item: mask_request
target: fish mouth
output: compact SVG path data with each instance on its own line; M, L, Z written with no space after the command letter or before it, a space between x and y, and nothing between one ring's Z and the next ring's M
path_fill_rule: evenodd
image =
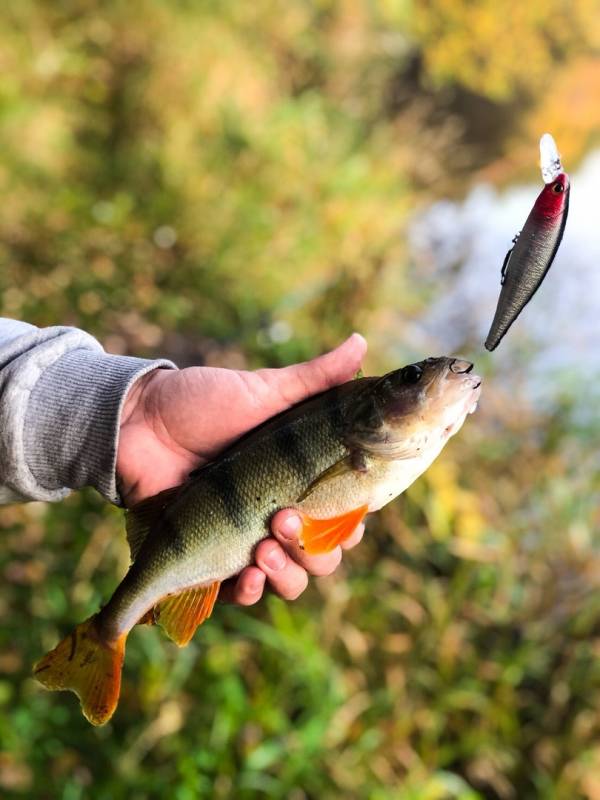
M454 358L450 364L450 370L455 374L467 374L471 372L474 366L473 362L470 362L463 359Z
M476 411L481 392L482 378L472 372L474 366L473 362L458 358L453 358L448 365L447 375L455 386L451 392L452 399L450 403L453 408L454 419L445 426L444 432L447 437L452 436L462 425L466 416Z
M458 379L452 378L457 385L466 390L478 390L482 384L482 380L480 376L472 373L474 367L474 363L460 358L454 358L449 360L447 376L449 372Z
M481 392L482 379L476 375L470 376L472 384L471 386L465 402L466 414L472 414L477 410L479 399Z
M463 376L468 379L465 381L466 387L474 390L479 388L481 386L482 380L480 376L473 374L471 374L474 367L473 362L458 358L453 358L449 364L449 371L453 374L459 376Z
M474 367L474 363L461 359L454 359L450 365L450 371L455 374L460 375L469 375L472 371ZM482 383L482 379L477 375L470 375L470 380L472 383L471 389L478 390Z

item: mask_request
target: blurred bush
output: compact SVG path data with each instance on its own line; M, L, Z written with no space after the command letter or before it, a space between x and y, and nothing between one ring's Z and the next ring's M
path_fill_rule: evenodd
M532 172L530 139L550 120L572 162L592 144L599 130L595 95L580 88L598 84L598 21L594 3L492 4L433 1L421 4L335 0L309 3L119 2L7 0L0 22L0 184L4 201L0 222L0 313L43 325L76 324L99 336L111 352L170 355L182 364L271 365L311 355L356 328L402 347L402 325L428 301L423 287L407 281L402 237L410 211L445 193L460 194L481 173L502 183ZM0 555L0 793L3 797L76 798L360 798L413 800L600 797L598 540L600 493L598 430L579 429L566 406L543 418L535 409L519 408L490 381L485 406L421 482L370 523L369 535L333 578L316 580L303 599L289 606L271 597L251 611L222 606L186 650L178 651L155 630L138 630L130 638L120 710L108 727L92 731L71 698L43 693L29 677L31 662L108 597L128 565L120 512L85 491L54 507L37 504L0 508L4 545ZM383 349L369 357L373 371L390 367Z

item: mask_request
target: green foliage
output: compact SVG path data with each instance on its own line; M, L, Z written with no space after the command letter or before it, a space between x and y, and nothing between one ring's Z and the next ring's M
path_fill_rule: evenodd
M415 4L411 26L421 43L429 77L436 83L460 83L481 94L506 101L522 93L547 92L565 60L575 52L593 52L597 46L599 29L588 0L575 0L566 7L560 0L524 3L511 1L503 5L502 12L493 0L482 0L475 4L462 0L430 0ZM527 69L523 69L523 59L527 59Z
M0 22L0 185L4 202L0 222L0 313L43 325L76 323L100 337L110 351L170 355L181 363L273 364L311 355L357 327L383 346L371 358L373 368L387 368L384 345L402 342L401 317L415 314L428 299L422 287L407 284L401 236L408 211L444 191L464 192L464 176L475 165L493 165L508 180L507 150L520 168L518 134L541 110L571 119L536 95L546 68L561 79L561 104L578 76L596 74L588 53L594 33L594 6L580 1L566 18L563 3L516 4L520 22L487 3L299 2L112 2L8 0ZM491 375L486 390L489 406L474 417L423 480L371 522L365 540L332 578L316 580L300 601L287 605L272 596L252 610L220 606L187 649L179 651L155 629L137 629L129 639L121 705L108 727L93 730L82 718L73 697L44 693L30 677L31 663L108 598L128 565L121 513L87 491L51 507L38 504L0 508L3 544L0 560L0 791L1 797L133 799L150 797L423 800L600 798L598 544L600 489L595 430L577 428L566 407L548 418L523 407L516 416ZM582 149L593 131L594 94L578 111L572 141L566 127L560 146Z

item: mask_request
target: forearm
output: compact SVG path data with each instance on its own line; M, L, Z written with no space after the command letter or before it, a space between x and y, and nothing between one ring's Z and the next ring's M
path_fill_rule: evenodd
M130 388L141 376L158 367L174 367L169 361L152 361L106 354L94 338L80 330L64 327L40 329L12 320L0 319L0 502L19 500L59 500L70 490L91 484L111 502L119 502L115 476L115 464L120 418L124 400Z

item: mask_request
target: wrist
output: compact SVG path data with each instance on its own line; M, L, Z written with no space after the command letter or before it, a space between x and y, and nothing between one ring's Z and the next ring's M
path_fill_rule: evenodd
M141 499L140 488L144 482L144 473L153 462L152 456L157 440L158 398L161 384L173 374L173 370L157 368L140 377L131 387L124 400L121 415L117 446L115 472L120 495L125 506L130 506Z
M146 408L150 386L153 382L161 370L157 368L143 375L131 386L124 399L121 415L120 426L120 432L126 426L139 419L144 419L146 415Z
M29 395L23 426L23 451L30 477L45 492L31 491L31 496L41 499L56 499L56 493L93 485L109 502L120 503L115 481L116 452L124 400L134 385L150 371L155 372L158 365L173 366L170 362L155 362L124 356L112 356L101 351L98 345L98 350L74 349L63 354L42 370Z

